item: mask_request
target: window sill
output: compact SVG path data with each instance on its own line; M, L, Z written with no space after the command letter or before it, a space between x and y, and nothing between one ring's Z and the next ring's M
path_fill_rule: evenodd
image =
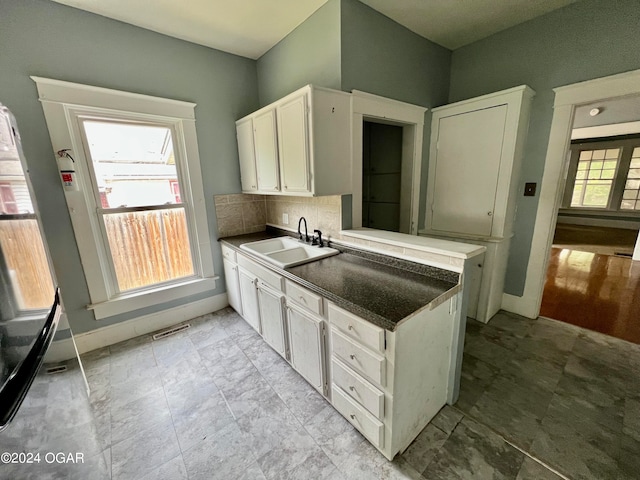
M200 278L177 284L161 287L153 290L128 294L122 294L107 301L95 304L87 305L87 310L93 310L96 320L100 320L120 314L125 313L182 298L215 289L216 285L216 280L220 278L218 275L210 278Z

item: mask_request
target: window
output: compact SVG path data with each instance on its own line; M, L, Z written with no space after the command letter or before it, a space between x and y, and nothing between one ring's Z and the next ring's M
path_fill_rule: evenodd
M571 157L563 204L565 208L611 211L640 212L640 139L629 138L604 141L575 143L571 147Z
M70 149L81 190L65 192L92 302L90 306L98 319L215 289L215 281L195 130L193 104L43 79L35 78L48 125L65 124L67 128L50 129L54 150Z

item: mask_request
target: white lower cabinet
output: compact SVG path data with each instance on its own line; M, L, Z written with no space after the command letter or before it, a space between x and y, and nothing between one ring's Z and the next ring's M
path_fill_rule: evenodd
M324 377L324 320L288 304L287 309L287 317L290 345L290 358L292 366L315 388L326 395Z
M431 308L425 308L401 321L394 331L385 330L341 308L289 279L284 279L276 269L268 268L237 251L236 256L225 255L225 260L237 259L239 290L243 317L261 334L266 342L281 355L357 429L389 460L407 448L446 402L449 390L453 388L450 374L453 367L452 338L457 305L461 302L461 292ZM233 270L226 275L229 283L233 281ZM235 293L229 293L229 299L234 298ZM228 291L234 287L227 284Z
M239 273L237 264L234 263L226 259L223 259L223 264L226 281L228 301L231 307L241 315L243 314L239 281Z
M288 351L286 339L284 316L283 310L284 304L284 295L271 288L259 279L258 281L258 298L260 317L262 328L262 335L265 341L284 358L288 358Z
M239 279L239 287L241 299L241 311L237 312L259 333L261 333L260 314L258 305L257 284L257 278L251 273L241 268L238 269Z

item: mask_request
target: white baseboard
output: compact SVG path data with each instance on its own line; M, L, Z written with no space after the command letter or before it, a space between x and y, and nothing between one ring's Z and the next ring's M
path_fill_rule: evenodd
M533 319L538 316L537 307L527 298L503 293L501 307L503 310Z
M104 327L84 333L74 335L78 351L81 354L139 336L172 326L193 318L225 308L228 304L227 294L224 293L201 300L162 311Z
M43 363L58 363L75 358L76 354L75 348L73 343L73 339L70 337L62 340L52 342L47 351L44 358Z

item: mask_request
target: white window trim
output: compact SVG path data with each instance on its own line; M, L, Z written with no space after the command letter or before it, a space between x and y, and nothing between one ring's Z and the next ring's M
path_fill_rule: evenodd
M113 295L104 274L106 266L104 256L94 241L97 231L97 218L88 208L94 195L83 186L89 180L80 160L76 164L80 191L64 191L69 210L92 302L87 308L93 310L97 320L215 289L215 276L206 209L195 124L195 104L191 103L37 77L31 77L36 83L49 131L54 151L71 148L72 155L84 156L77 126L73 120L78 113L114 115L120 118L139 118L148 116L150 120L172 123L184 141L178 138L176 148L180 148L187 161L187 166L181 173L186 184L190 185L190 212L194 239L191 245L196 275L183 281L144 290Z

